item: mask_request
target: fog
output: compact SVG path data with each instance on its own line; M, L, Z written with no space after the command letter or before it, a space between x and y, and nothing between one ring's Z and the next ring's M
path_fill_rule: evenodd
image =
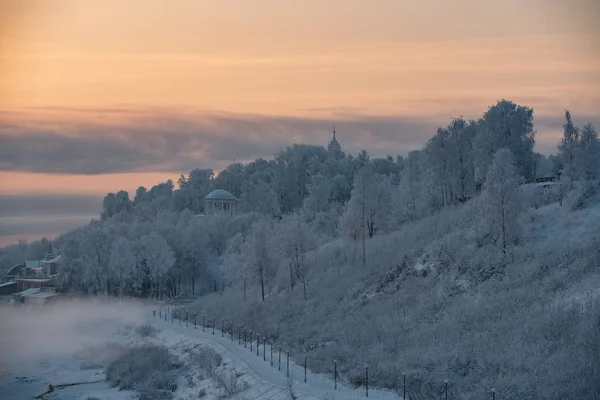
M95 346L106 343L119 327L141 323L144 308L141 302L129 301L121 303L117 301L80 300L59 303L53 306L39 307L0 307L0 367L7 373L23 369L22 367L30 368L41 360L48 360L72 355L85 346Z

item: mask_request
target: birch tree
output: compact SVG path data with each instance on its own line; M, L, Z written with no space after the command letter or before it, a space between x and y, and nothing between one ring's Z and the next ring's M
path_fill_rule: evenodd
M474 139L474 150L475 174L476 182L480 184L485 180L495 154L500 148L508 148L513 154L515 167L519 174L526 179L531 179L533 172L533 151L535 132L533 128L533 109L521 106L506 100L501 100L489 108L477 125L477 133Z
M248 235L244 244L243 253L247 270L254 276L260 285L261 297L262 301L265 302L266 291L271 284L275 273L275 269L269 249L268 234L271 228L269 223L263 219L255 223L251 231Z
M486 224L488 233L493 242L502 249L503 253L506 254L508 246L517 242L519 235L519 228L518 217L522 210L522 203L519 190L520 178L516 170L511 152L507 149L500 149L495 155L491 166L488 171L481 199L482 216Z
M297 213L286 217L278 224L277 231L277 240L282 257L288 264L290 283L290 290L293 290L296 282L301 280L303 287L304 300L307 300L306 283L306 278L308 271L307 253L313 246L312 234L308 226Z
M128 240L124 237L121 237L115 241L112 246L110 255L109 268L116 282L119 298L122 299L125 287L134 274L136 262L134 253Z
M155 231L146 236L141 237L139 241L139 248L138 261L142 276L147 282L149 287L147 289L154 293L157 298L160 292L161 286L161 281L175 262L175 258L171 249L163 237Z
M598 179L600 176L600 143L597 132L591 123L588 123L583 126L580 133L578 154L579 156L578 165L577 169L581 178L589 181Z
M82 234L79 244L79 253L83 269L82 279L86 287L94 293L103 292L107 295L109 294L111 277L109 272L108 264L110 257L111 240L110 236L105 230L100 227L94 227Z
M342 217L340 222L342 230L346 236L354 240L362 240L362 256L363 264L366 264L366 237L372 238L378 230L385 230L387 226L387 219L391 210L390 201L390 189L382 179L374 174L371 167L367 166L359 170L356 174L351 198Z
M561 179L565 179L570 188L573 189L575 181L577 177L577 173L579 146L579 129L573 123L570 112L567 110L565 113L566 122L563 126L563 136L558 147L559 153L561 157L563 166Z

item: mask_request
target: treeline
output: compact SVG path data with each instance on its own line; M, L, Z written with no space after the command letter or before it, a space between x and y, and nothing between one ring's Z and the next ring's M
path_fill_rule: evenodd
M493 208L498 194L538 177L562 175L571 188L580 180L597 181L600 168L598 137L591 123L579 128L574 125L568 112L558 154L548 157L534 152L535 138L532 109L502 99L476 121L458 118L438 130L422 149L410 152L406 157L371 158L365 150L355 157L343 152L329 153L324 147L298 144L281 151L271 160L258 159L245 165L235 162L217 175L211 170L194 169L176 183L168 180L149 189L139 187L132 200L127 192L110 193L104 198L101 219L54 240L63 257L61 284L67 288L93 293L157 296L196 295L214 288L214 280L222 281L224 273L229 282L258 282L263 297L274 287L274 277L285 269L289 286L304 282L311 252L332 239L342 237L359 242L356 259L365 263L365 244L373 236L395 230L404 224L465 201L484 191L490 199L488 206ZM238 197L240 214L234 217L197 215L203 212L202 198L216 188L226 189ZM492 240L504 249L517 241L508 221L504 221L503 232L482 232L482 240ZM3 251L2 260L14 259L15 249L11 247ZM507 202L496 207L514 207L513 215L518 207ZM492 221L493 210L484 212ZM489 229L495 231L498 226L490 222Z

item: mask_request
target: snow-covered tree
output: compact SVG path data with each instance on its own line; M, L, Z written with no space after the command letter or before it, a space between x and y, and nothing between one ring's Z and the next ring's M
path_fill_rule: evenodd
M269 233L272 228L270 223L265 220L259 220L253 226L250 233L247 236L243 246L242 253L246 268L250 276L255 278L258 282L260 286L262 302L265 300L266 293L272 284L276 269L273 260L271 246L269 239Z
M565 117L566 121L563 127L563 136L558 147L559 153L561 157L563 166L561 178L565 180L572 190L574 183L578 176L578 171L577 171L579 155L579 128L574 125L569 111L565 111Z
M376 232L380 230L384 231L387 227L387 220L391 209L390 200L390 189L389 182L374 174L371 167L367 166L359 170L356 175L352 192L352 196L340 221L341 228L345 235L353 240L362 239L363 263L366 262L366 246L365 241L367 236L370 238L374 236Z
M97 225L82 233L79 245L79 255L83 268L82 279L87 288L94 293L103 292L107 295L110 291L110 287L111 277L108 265L110 259L111 239L107 231Z
M308 186L308 195L304 201L303 207L309 214L313 215L320 212L328 211L332 204L332 196L333 184L331 180L322 174L318 174L313 176L309 185Z
M450 169L451 190L453 194L454 200L463 201L475 193L475 177L473 153L473 141L476 134L477 125L475 121L468 122L461 118L453 120L448 126L450 141L453 150L451 154Z
M210 247L208 243L207 227L203 218L196 217L192 217L188 225L181 229L177 245L178 247L179 258L176 262L180 265L180 272L187 285L191 290L192 297L196 296L196 282L199 278L201 283L208 278L207 263L209 259Z
M578 148L578 155L579 157L576 168L580 178L588 181L598 179L600 176L600 141L597 132L591 123L587 123L583 127L580 132Z
M124 237L121 237L113 243L111 250L109 264L109 269L117 287L119 298L122 298L123 294L128 282L132 279L135 271L136 261L134 253L128 240Z
M520 234L518 218L522 210L522 202L519 189L520 177L515 167L512 152L508 149L504 148L497 151L488 172L481 198L481 214L486 226L489 236L495 244L502 248L503 253L506 253L508 246L517 242Z
M153 232L148 235L141 237L138 243L138 270L140 274L139 278L143 279L142 284L142 292L152 291L158 298L163 280L169 269L174 265L175 261L172 249L161 235L155 232Z
M203 209L202 200L214 187L214 172L210 169L193 169L187 176L181 175L178 181L179 190L174 193L174 209L179 210L188 209L194 212L199 212Z
M74 290L79 290L83 289L84 282L83 275L84 266L80 257L80 244L81 236L73 234L61 245L61 262L59 265L59 269L58 282L60 287L64 289L67 288ZM15 265L16 263L11 264Z
M280 214L280 207L276 192L268 183L263 180L260 180L254 184L249 183L245 185L245 190L240 200L240 209L247 212L257 212L264 215L275 216Z
M477 125L477 133L474 139L474 148L475 176L476 182L480 184L486 179L487 173L496 152L502 148L508 148L513 154L515 166L519 174L527 180L533 178L533 152L535 131L533 129L533 109L521 106L506 100L501 100L496 104L489 108Z
M276 235L277 233L277 241L282 257L288 265L289 273L289 281L291 290L293 290L296 282L301 281L303 286L304 297L306 301L306 276L308 272L307 252L312 249L314 242L310 229L297 212L284 218L277 226Z
M425 213L426 206L426 202L423 195L424 163L425 161L424 152L417 150L410 152L404 161L404 166L398 188L392 190L392 211L393 225L397 227L403 223L412 220L421 216Z

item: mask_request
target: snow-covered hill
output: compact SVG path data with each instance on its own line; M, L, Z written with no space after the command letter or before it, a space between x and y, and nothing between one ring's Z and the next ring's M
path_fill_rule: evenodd
M393 233L372 238L367 242L365 266L361 261L360 240L356 245L340 240L323 245L311 260L312 265L307 278L308 299L304 301L302 289L272 291L262 303L258 285L249 286L246 301L241 287L234 287L221 294L204 297L192 308L198 313L234 321L248 327L291 349L298 363L307 355L314 371L330 373L334 359L342 360L338 367L345 381L362 385L363 365L370 365L372 383L400 392L401 371L407 371L411 398L433 398L445 390L444 379L449 379L453 398L484 398L495 387L503 398L597 398L600 379L600 264L600 203L597 197L588 198L583 204L575 195L561 204L555 202L525 211L519 216L520 242L505 252L478 231L480 205L474 201L407 225Z

